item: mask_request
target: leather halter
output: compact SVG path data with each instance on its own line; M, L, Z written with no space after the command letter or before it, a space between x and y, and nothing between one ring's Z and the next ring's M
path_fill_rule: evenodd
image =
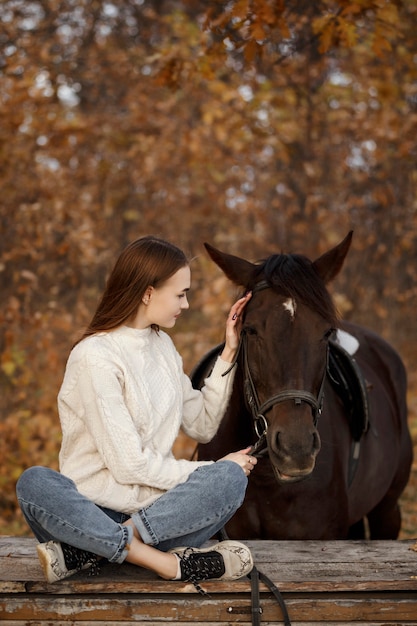
M253 455L264 455L267 451L266 437L268 429L268 422L264 414L278 403L293 400L297 406L304 402L310 405L312 409L314 427L317 427L318 419L322 412L324 397L324 385L326 377L327 368L328 348L326 356L326 365L318 395L316 396L310 392L305 390L293 389L284 390L273 395L261 404L259 400L255 385L251 373L249 364L247 344L247 334L244 328L241 333L240 341L236 357L242 352L242 356L244 373L244 387L246 402L251 412L254 423L254 427L258 440L253 446L250 453ZM271 288L265 279L256 284L252 291L253 294L264 289Z

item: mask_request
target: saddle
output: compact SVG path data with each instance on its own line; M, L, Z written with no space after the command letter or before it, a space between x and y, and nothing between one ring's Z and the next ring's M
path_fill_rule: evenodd
M327 373L327 377L343 404L346 412L352 437L355 442L359 442L363 434L368 430L369 424L369 406L367 386L363 375L353 355L348 352L337 340L329 340L329 353Z
M221 343L209 350L196 365L192 370L190 376L191 381L192 385L195 389L200 389L203 385L204 379L209 376L214 366L215 361L222 351L225 344Z
M329 353L327 371L327 378L344 405L351 433L354 442L359 442L363 434L369 429L369 406L367 386L363 374L354 357L350 346L346 344L346 339L355 339L347 333L343 333L343 338L341 342L339 332L329 343ZM217 345L204 355L191 372L190 377L194 388L201 388L204 380L210 374L216 359L224 347L224 343Z

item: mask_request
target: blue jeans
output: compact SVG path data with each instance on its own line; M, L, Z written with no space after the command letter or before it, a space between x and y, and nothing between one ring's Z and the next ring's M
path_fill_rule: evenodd
M233 515L243 502L247 484L246 475L239 465L230 461L219 461L212 464L199 467L189 477L187 481L166 492L150 505L137 511L131 516L98 506L78 492L74 481L51 469L37 466L27 469L19 478L16 488L17 497L24 516L37 539L41 542L53 540L65 543L105 558L111 562L122 563L128 555L126 545L132 541L133 527L122 525L130 516L144 543L164 551L181 546L199 547L217 533Z

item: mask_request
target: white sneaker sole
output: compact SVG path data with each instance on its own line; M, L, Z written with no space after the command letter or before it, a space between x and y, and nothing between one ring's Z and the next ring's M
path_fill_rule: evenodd
M36 546L38 557L46 579L49 583L53 583L58 581L62 579L54 572L51 566L51 552L47 545L42 543Z

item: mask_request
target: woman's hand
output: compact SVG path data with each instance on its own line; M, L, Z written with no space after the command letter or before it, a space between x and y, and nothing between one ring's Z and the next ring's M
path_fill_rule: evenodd
M220 461L226 460L234 462L238 464L243 470L248 477L257 463L257 459L254 457L249 455L250 447L237 452L231 453L220 459Z
M226 324L225 346L220 356L224 360L228 362L233 362L239 344L241 325L241 316L244 308L252 295L252 292L248 292L245 296L239 299L230 309Z

